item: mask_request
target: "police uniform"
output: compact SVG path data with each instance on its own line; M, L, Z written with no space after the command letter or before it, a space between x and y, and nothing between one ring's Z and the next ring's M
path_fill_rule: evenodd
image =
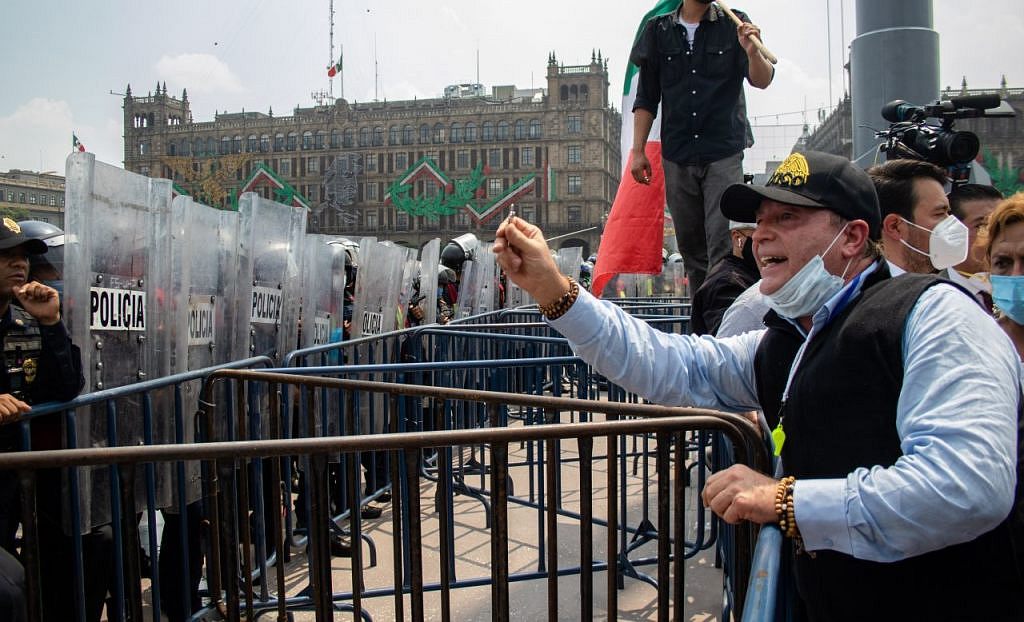
M12 296L0 318L0 342L2 349L0 364L0 394L7 393L29 404L69 400L77 396L84 384L79 349L73 345L62 321L46 327L21 307ZM45 603L67 603L73 608L75 599L68 594L70 566L70 538L63 533L61 472L58 468L37 471L37 517ZM0 470L0 547L15 555L15 536L20 520L20 502L16 473ZM62 447L61 419L57 414L34 419L31 424L31 449L53 449ZM0 222L0 252L21 246L30 254L46 253L46 244L36 239L26 238L13 220L6 218ZM0 425L0 451L22 450L20 425ZM2 608L6 612L8 584L0 585ZM59 614L45 619L59 619ZM99 596L100 608L103 596Z

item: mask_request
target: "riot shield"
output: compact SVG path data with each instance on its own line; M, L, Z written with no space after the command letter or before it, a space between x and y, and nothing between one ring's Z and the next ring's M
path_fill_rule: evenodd
M336 238L320 234L307 234L303 257L301 300L301 332L300 347L305 348L328 343L332 340L332 336L340 334L342 325L345 282L345 250L340 244L330 244Z
M417 258L418 253L413 249L403 248L405 256L402 262L402 272L398 299L395 310L396 318L396 329L400 330L409 326L412 320L408 316L409 306L418 295L419 287L418 278L421 264Z
M493 243L481 243L474 254L474 260L464 262L460 282L458 303L459 311L457 318L462 318L492 311L500 307L499 269L496 261L496 257L492 251Z
M277 359L298 346L299 270L305 236L306 218L305 208L286 205L265 199L254 193L244 193L239 201L240 232L238 250L239 282L238 293L239 317L249 320L237 322L234 350L236 360L263 354ZM247 316L242 309L243 304L248 310Z
M579 282L580 274L580 269L583 262L583 251L582 247L569 247L558 250L556 262L562 274L572 278Z
M420 256L420 295L424 296L423 301L420 305L424 312L423 324L432 324L437 322L437 306L436 302L438 285L438 269L440 246L440 240L436 238L429 242L422 248Z
M456 303L457 308L453 318L457 320L465 318L474 314L474 309L478 308L478 282L479 278L477 265L475 260L466 260L462 265L459 277L458 297Z
M81 349L86 392L112 388L167 375L170 365L168 352L169 326L165 323L169 264L167 258L172 182L139 175L96 161L93 154L77 153L68 157L66 176L66 245L64 317L73 340ZM78 446L140 445L144 437L144 404L139 396L115 400L116 426L108 426L110 412L102 405L88 412L81 408L76 414ZM107 469L80 470L82 529L110 522L110 483ZM170 442L171 418L156 415L166 411L159 402L167 396L153 394L153 441ZM145 500L144 489L136 487L139 503Z
M359 269L356 281L351 338L357 338L389 332L396 329L396 312L406 256L406 249L386 245L364 238L360 241L359 260Z
M233 359L232 328L237 322L237 256L239 220L237 212L220 210L195 202L191 197L179 196L172 203L170 246L170 312L166 321L171 325L171 347L172 373L182 373L228 362ZM180 388L183 405L180 424L181 435L175 442L192 444L196 439L194 414L202 382L195 380L184 383ZM184 487L187 504L196 501L201 493L199 462L192 462L184 464ZM170 508L174 512L178 506L176 502ZM175 499L178 487L174 485Z

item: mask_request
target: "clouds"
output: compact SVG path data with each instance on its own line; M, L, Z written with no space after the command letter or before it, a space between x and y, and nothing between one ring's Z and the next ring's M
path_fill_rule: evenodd
M214 55L203 53L186 53L173 56L164 55L156 63L155 70L159 80L171 82L176 85L183 85L191 91L199 95L234 95L244 93L245 89L240 79L228 66Z
M120 163L122 159L121 124L119 120L112 117L103 118L98 126L82 123L76 123L71 106L67 101L43 98L34 98L19 106L12 114L0 118L0 171L12 168L53 171L64 174L66 156L72 151L71 142L73 133L77 135L90 152L96 153L98 159L112 163Z

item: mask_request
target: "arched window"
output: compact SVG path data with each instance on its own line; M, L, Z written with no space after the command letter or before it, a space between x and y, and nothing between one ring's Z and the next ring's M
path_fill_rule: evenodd
M443 143L445 140L445 129L444 125L440 123L435 123L433 130L433 143Z
M287 145L286 147L288 151L295 151L298 147L298 136L297 132L290 132L287 137Z
M562 85L560 88L560 100L564 102L568 100L569 96L569 89L567 85Z
M541 121L537 119L530 120L529 129L529 139L538 139L542 138L542 126Z
M405 125L402 129L402 145L409 145L413 144L414 140L414 128L410 125Z
M470 122L466 124L465 131L465 142L476 142L478 138L477 127L475 123Z
M281 133L277 133L274 138L274 151L283 151L285 148L285 136Z
M260 135L259 151L262 153L269 152L271 145L270 136L266 134Z
M198 156L202 156L205 152L205 144L204 140L200 138L196 138L193 142L193 155Z
M384 146L384 128L380 126L373 128L373 146Z
M589 98L589 90L588 86L584 84L580 86L579 94L580 96L580 101L587 102Z
M521 140L527 138L527 129L526 122L521 119L515 121L514 128L514 136L516 140Z
M220 152L219 150L220 155L225 155L230 153L231 141L230 137L225 136L221 138Z
M326 131L322 130L317 130L314 141L314 149L322 149L326 148L327 135Z
M307 130L303 133L302 138L302 149L305 150L312 149L314 145L314 140L312 132Z
M400 144L401 138L401 131L400 127L396 125L389 128L389 145L396 145Z
M251 134L247 137L246 144L246 152L256 152L258 149L258 139L255 134Z
M170 142L167 147L168 155L173 156L177 155L177 146L174 142Z
M370 146L372 138L372 133L371 129L367 127L364 127L359 129L359 146L363 147Z
M209 155L213 155L217 153L217 142L215 138L211 137L207 139L207 144L206 153Z
M422 124L420 127L419 144L427 144L430 142L431 134L431 130L430 126L426 124Z
M497 140L508 140L509 136L509 123L503 120L498 123L497 128Z
M331 148L338 148L341 146L340 139L340 135L337 129L331 129L330 144Z
M463 136L463 132L462 125L456 122L451 124L450 131L450 141L453 143L458 143L462 142Z
M488 121L483 123L482 132L482 141L494 141L494 124Z
M570 99L575 102L578 98L578 86L576 85L571 85L569 91L570 95Z
M353 129L345 129L343 132L343 147L350 148L354 146L355 137L355 133Z
M237 153L242 153L243 145L243 138L239 135L235 135L232 140L232 153L239 154Z

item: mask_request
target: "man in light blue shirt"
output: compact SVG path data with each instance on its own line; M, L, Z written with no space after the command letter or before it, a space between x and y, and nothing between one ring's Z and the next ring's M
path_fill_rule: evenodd
M709 407L732 411L764 410L787 477L781 481L738 464L710 477L702 494L705 504L728 522L780 523L793 544L794 579L810 620L917 619L1024 619L1022 580L1011 555L1015 527L1006 520L1014 501L1019 374L1015 351L1000 330L964 292L929 275L891 277L878 248L881 217L870 178L843 158L813 152L789 156L764 187L732 185L723 196L722 209L728 219L758 222L752 241L762 274L761 290L773 311L764 318L768 329L723 339L665 334L576 288L554 269L540 230L518 218L500 225L494 250L510 279L531 293L576 352L610 380L659 404Z

